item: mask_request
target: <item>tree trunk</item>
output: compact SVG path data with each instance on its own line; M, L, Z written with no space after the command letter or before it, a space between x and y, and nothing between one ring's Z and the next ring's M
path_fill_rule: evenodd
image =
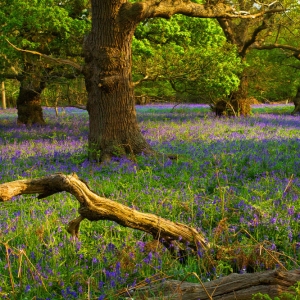
M6 107L6 97L5 88L5 84L3 80L1 84L2 94L2 107L5 111Z
M45 124L41 103L41 94L44 89L46 85L44 81L39 77L40 70L36 70L33 64L26 63L24 69L24 74L25 74L20 82L20 91L17 100L18 119L17 120L18 124L22 124L29 125L36 124L43 125Z
M138 300L146 299L151 300L167 299L170 300L219 300L240 300L263 299L268 299L266 298L253 298L252 295L259 293L266 294L272 298L280 295L285 292L295 293L289 288L292 286L298 281L300 281L300 270L284 271L273 270L258 273L236 274L235 273L219 279L203 283L192 283L174 280L170 280L157 284L148 285L145 287L135 289L133 292L127 290L124 294ZM287 297L279 299L293 299Z
M88 100L87 107L90 122L89 127L89 158L92 160L99 160L103 161L108 160L113 156L122 156L128 154L139 154L143 152L149 154L153 152L141 133L137 122L133 92L133 87L131 73L132 62L131 53L131 46L133 34L136 26L136 21L134 22L121 17L120 7L128 1L124 0L111 1L105 0L92 0L92 30L86 39L84 45L85 64L84 71L85 81L88 94Z
M249 116L251 112L251 104L248 98L248 78L247 73L246 75L245 72L240 76L240 83L237 91L232 92L229 97L230 101L229 101L231 105L234 110L234 115L239 116Z
M295 106L294 110L292 111L292 115L294 115L298 113L300 113L300 87L298 87L297 93L294 99L293 98L293 102Z

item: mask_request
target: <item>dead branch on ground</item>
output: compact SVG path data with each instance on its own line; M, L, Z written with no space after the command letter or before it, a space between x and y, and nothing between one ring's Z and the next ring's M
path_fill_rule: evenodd
M38 200L60 192L65 191L71 193L79 201L80 205L78 211L80 215L69 223L67 231L74 237L78 237L79 227L82 220L87 219L91 221L108 220L114 221L122 226L140 230L150 234L171 250L174 249L174 245L179 246L180 255L183 256L184 249L186 245L195 250L199 248L207 249L209 245L206 241L203 235L192 228L184 224L170 221L153 214L140 212L119 203L103 197L101 197L92 191L87 184L83 181L74 173L70 175L65 175L60 173L36 179L19 180L1 184L0 187L0 201L4 202L10 200L15 196L25 194L38 194Z

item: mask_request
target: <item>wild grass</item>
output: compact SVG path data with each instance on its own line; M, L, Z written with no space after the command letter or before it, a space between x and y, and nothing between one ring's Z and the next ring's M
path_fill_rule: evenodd
M127 288L147 284L169 277L197 282L196 273L203 282L236 272L242 273L271 269L279 267L289 269L299 268L300 252L300 179L300 118L289 116L292 106L265 106L253 108L253 115L248 118L215 118L207 107L199 105L179 107L154 105L137 107L140 128L152 147L165 155L165 160L139 156L135 162L122 158L105 165L91 164L87 159L88 116L86 112L72 108L64 109L57 118L54 110L44 109L47 127L16 127L16 109L0 110L0 183L25 178L35 178L58 172L68 173L75 172L99 194L144 212L149 212L177 222L182 222L201 231L212 245L210 251L188 256L186 265L171 257L169 251L158 244L144 233L120 226L110 221L89 222L83 221L80 230L80 239L74 242L66 232L65 225L77 215L78 202L69 194L60 193L39 201L34 195L21 196L0 205L0 299L118 299ZM178 154L178 159L171 161L167 158L167 154Z

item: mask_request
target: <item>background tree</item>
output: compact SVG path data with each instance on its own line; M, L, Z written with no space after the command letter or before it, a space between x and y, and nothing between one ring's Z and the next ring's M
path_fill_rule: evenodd
M286 53L279 49L267 50L259 51L254 49L247 55L247 61L249 65L247 69L249 80L249 95L254 97L259 101L265 103L283 101L291 101L295 94L296 89L300 84L300 65L290 53ZM299 69L296 69L298 65Z
M299 3L295 2L291 9L284 14L276 16L276 20L264 35L261 36L252 47L254 56L259 57L265 65L271 67L269 74L270 82L267 87L262 87L262 92L265 98L269 94L271 99L291 99L296 95L296 91L300 84L300 18L299 20L300 8ZM262 67L261 69L258 73L263 72Z
M168 18L175 14L181 14L192 17L209 18L249 18L258 17L265 14L267 7L256 9L256 16L249 16L235 11L233 6L222 3L210 4L199 4L189 1L180 1L166 0L157 2L151 0L132 3L124 0L112 1L107 0L101 1L92 0L92 29L85 40L84 47L85 64L84 73L88 95L88 102L87 107L90 119L89 132L89 152L90 159L108 160L114 155L119 155L143 153L151 154L153 151L140 132L137 122L133 96L133 87L131 71L132 64L131 47L134 32L139 23L151 18L161 17ZM271 12L277 12L283 9L276 9Z
M46 0L39 1L35 0L30 2L21 0L15 1L6 0L1 2L1 37L0 41L1 45L2 53L0 57L0 63L3 71L0 74L1 78L16 79L20 82L20 91L17 99L18 117L18 123L25 124L44 124L41 103L41 94L45 88L47 83L53 79L62 76L72 77L76 75L75 69L51 63L49 60L43 60L38 56L22 51L16 51L7 43L6 38L14 45L24 50L37 51L50 57L53 55L57 58L61 57L65 58L72 57L80 61L81 51L81 45L84 34L89 27L89 23L85 9L88 7L88 0L82 0L64 1Z
M165 0L160 2L149 0L138 2L129 2L125 0L112 1L108 0L101 1L91 0L92 20L92 29L85 39L83 51L85 60L83 70L88 96L87 109L90 117L89 138L89 159L108 160L114 155L121 156L127 154L135 154L140 153L153 154L153 151L140 132L137 122L133 96L133 84L131 75L132 59L131 45L135 30L139 23L152 18L162 17L167 19L176 14L182 14L190 17L209 18L239 18L252 19L259 18L264 15L282 11L282 8L275 8L271 10L268 6L252 9L253 15L243 11L239 11L231 4L226 4L221 2L201 4L185 0ZM33 28L36 35L31 33L25 41L22 47L30 47L36 43L33 37L38 36L38 46L43 45L41 42L46 33L55 31L59 37L58 41L65 41L65 38L75 34L71 30L75 27L75 32L83 33L86 27L75 24L82 24L82 20L74 20L63 7L66 3L62 2L50 7L48 2L39 1L30 4L26 15L35 15L36 10L32 8L35 3L38 8L41 3L50 12L58 10L62 8L60 24L56 18L54 23L47 22L47 13L43 14L45 24L52 24L49 30L45 30L43 26L36 28L30 23L21 23L20 30L26 28L25 32L20 35L18 30L11 33L12 37L16 36L22 38L27 34L27 29ZM41 47L41 51L49 48L48 45L55 45L56 35L52 35L53 39L44 44L48 47ZM43 83L38 74L37 82ZM23 8L27 8L27 4L22 2ZM67 47L58 47L58 49L70 49ZM38 101L34 99L33 104L38 105ZM80 70L79 64L72 64L76 66ZM9 29L4 22L3 27ZM18 100L18 108L22 102ZM35 66L36 62L28 64ZM68 23L74 25L67 27ZM40 84L40 89L44 86Z
M191 18L181 15L175 15L170 20L160 19L149 19L139 25L136 30L133 41L133 79L139 84L135 86L136 94L162 98L175 101L184 101L208 103L229 94L232 90L237 88L239 83L238 75L242 70L240 59L236 57L236 53L235 46L227 43L223 33L219 26L212 19L205 19Z
M245 63L249 52L258 41L264 39L264 37L270 35L270 32L287 18L286 11L279 14L267 13L255 19L239 19L217 18L218 21L228 41L237 47L238 55ZM240 77L240 84L238 90L233 92L229 97L229 101L239 110L241 115L248 115L250 112L250 102L247 101L249 80L252 75L250 71L246 68ZM250 11L248 12L260 11L266 8L270 9L275 8L284 8L285 11L294 6L300 6L294 0L290 1L275 1L268 3L265 1L262 2L254 1L235 0L233 4L239 9L243 11Z

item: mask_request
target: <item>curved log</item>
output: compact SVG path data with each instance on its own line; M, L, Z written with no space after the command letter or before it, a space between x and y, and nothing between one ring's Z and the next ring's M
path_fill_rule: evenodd
M137 290L128 293L135 299L143 299L154 300L158 299L179 300L216 300L220 299L225 300L252 300L252 295L257 293L268 294L273 300L273 297L278 296L284 292L293 292L289 288L294 285L297 281L300 281L300 270L284 271L275 270L255 273L239 274L234 273L230 275L210 282L201 283L191 283L174 280L170 280L157 284L136 289Z
M199 246L207 249L209 245L201 234L194 229L183 224L169 221L153 214L149 214L140 212L106 198L101 197L92 191L84 181L80 180L76 174L66 175L59 173L52 175L37 179L21 180L0 184L0 202L8 201L15 196L25 194L39 194L38 199L44 198L56 193L64 191L68 192L75 196L80 203L79 212L80 215L69 223L68 232L74 236L78 235L79 227L82 220L87 219L91 221L104 220L109 220L114 221L121 225L147 232L167 246L176 241L188 243L191 248L197 249ZM198 284L171 280L165 281L161 283L132 290L126 289L126 295L133 295L135 299L161 299L162 295L165 299L174 300L194 300L198 299L205 300L217 299L230 300L250 300L255 293L265 293L272 297L277 296L283 292L289 291L290 287L300 280L300 269L291 271L280 271L276 270L249 274L233 274L213 281Z
M171 246L171 244L181 241L182 245L186 244L190 247L195 250L199 247L206 249L210 246L205 240L204 236L193 228L181 223L173 222L153 214L140 212L136 210L106 198L101 197L92 191L84 181L79 179L75 173L69 175L65 175L61 173L51 175L37 179L19 180L1 184L0 187L0 201L4 202L9 200L16 195L39 193L38 199L44 198L56 193L64 191L68 192L75 196L80 203L78 211L80 216L70 222L68 228L68 232L74 236L78 236L80 223L83 219L87 219L91 221L106 220L114 221L123 226L128 227L146 232L152 235L154 239L158 239L166 246Z

